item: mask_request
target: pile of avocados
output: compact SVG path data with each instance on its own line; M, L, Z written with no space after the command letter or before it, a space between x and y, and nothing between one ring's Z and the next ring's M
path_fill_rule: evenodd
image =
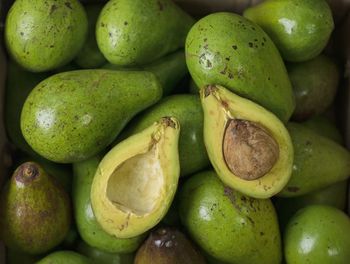
M5 106L5 120L8 137L13 147L13 163L0 197L0 238L6 246L6 263L109 264L280 264L347 264L350 259L350 218L345 212L350 171L350 152L345 147L334 116L335 100L344 70L339 60L329 54L329 45L336 26L327 0L266 0L245 9L243 13L219 12L200 17L192 17L171 0L116 0L82 3L77 0L15 0L7 14L4 29L4 37L8 60Z

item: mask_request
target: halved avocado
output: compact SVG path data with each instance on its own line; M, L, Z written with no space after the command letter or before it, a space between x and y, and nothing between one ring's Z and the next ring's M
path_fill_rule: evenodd
M257 198L268 198L279 192L287 183L291 176L293 161L293 148L290 136L282 122L273 114L261 106L247 99L241 97L220 86L209 85L201 89L201 100L204 113L204 140L209 157L214 168L222 181L227 185L249 196Z
M98 222L106 232L119 238L127 238L134 237L143 233L155 226L163 218L170 206L175 194L177 188L180 171L178 151L178 142L180 130L179 122L174 117L165 117L139 133L128 138L117 145L103 158L99 165L94 178L91 189L91 201L93 210Z

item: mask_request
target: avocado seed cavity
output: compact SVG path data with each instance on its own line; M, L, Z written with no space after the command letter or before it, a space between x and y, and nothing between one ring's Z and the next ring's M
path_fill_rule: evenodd
M152 212L157 202L160 198L164 184L163 171L158 156L157 143L147 152L142 154L138 154L122 163L121 165L117 167L109 179L107 187L107 198L120 210L142 216Z
M256 123L245 120L236 119L232 119L228 121L223 140L223 153L226 164L232 173L238 177L245 180L256 180L268 173L277 161L279 156L279 146L275 140L266 129Z

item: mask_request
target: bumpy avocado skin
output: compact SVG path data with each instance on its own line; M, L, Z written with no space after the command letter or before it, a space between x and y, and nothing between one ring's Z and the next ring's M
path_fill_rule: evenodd
M78 54L74 60L76 64L83 68L89 68L87 69L97 68L107 62L103 55L100 51L97 45L95 30L98 17L103 6L102 4L89 4L85 6L85 10L87 15L88 21L88 34L85 42L83 46Z
M166 97L136 118L132 121L121 135L123 138L141 131L164 116L172 116L177 118L180 122L181 128L179 144L180 172L182 176L187 176L206 168L210 165L204 144L203 133L203 114L199 97L194 95L180 94Z
M31 71L38 72L51 70L64 65L75 57L84 43L87 33L87 26L88 26L86 14L82 6L79 1L75 0L58 1L54 0L40 1L42 0L16 0L7 15L5 30L5 38L8 50L11 56L23 67Z
M104 7L99 17L96 28L97 43L101 51L110 63L123 66L147 64L155 60L184 46L187 33L194 22L192 18L178 7L170 0L110 0Z
M112 253L106 252L90 246L82 241L78 244L77 249L77 251L87 257L95 263L102 264L133 264L134 256L134 254L122 254Z
M154 62L147 65L141 66L133 66L129 67L114 65L110 63L105 64L102 68L104 69L132 71L133 70L142 70L151 72L155 74L158 78L161 85L163 89L163 96L168 95L173 92L176 92L176 88L182 78L188 73L188 69L187 69L184 51L180 50L169 55L163 57Z
M101 158L100 156L89 158L88 160L73 164L74 175L73 184L73 190L72 194L75 217L78 230L80 235L85 242L92 247L96 248L96 249L111 253L130 253L136 250L141 243L144 236L140 236L128 239L120 239L106 233L99 225L94 215L91 205L90 194L92 181Z
M284 122L288 120L294 109L295 104L292 89L285 66L279 53L273 42L263 30L256 24L236 14L230 13L214 13L203 18L196 23L191 29L186 40L186 59L188 68L191 75L197 86L201 88L206 85L214 84L223 86L243 97L247 98L261 105L275 114Z
M120 131L135 114L155 103L161 98L162 92L161 87L157 79L152 73L144 72L122 72L107 70L80 70L57 74L50 77L34 88L27 98L22 110L21 119L21 129L24 137L30 146L39 154L49 160L60 163L71 163L86 159L98 153L114 140Z
M57 251L50 254L38 262L36 263L39 264L92 264L95 263L86 257L73 251Z
M320 54L325 47L334 28L334 24L331 10L326 1L322 0L268 0L245 10L244 16L258 24L267 32L276 45L284 59L288 61L305 61L313 58Z
M243 264L260 263L280 263L282 257L280 236L276 213L270 199L258 200L242 195L235 191L223 185L215 173L211 171L207 171L195 175L187 180L180 191L180 215L182 223L186 228L193 240L207 253L220 260L229 263L239 263Z
M0 233L6 245L10 248L32 254L39 254L44 253L56 246L64 239L69 229L71 221L70 202L67 194L56 181L43 170L40 165L32 162L21 164L14 173L3 189L1 197L0 224ZM26 177L27 174L29 169L33 173Z
M7 77L5 95L5 122L7 134L13 144L20 149L25 152L31 154L35 153L28 144L23 137L20 127L20 121L21 111L24 103L27 97L33 88L43 80L49 76L45 73L32 73L25 70L12 60L9 60L7 66Z
M293 116L293 120L305 120L316 115L323 113L332 103L335 97L338 87L340 74L339 73L338 67L333 60L323 54L309 61L304 62L287 64L287 68L290 80L291 80L296 102L296 107Z
M341 264L348 263L350 258L350 219L346 214L338 209L332 207L321 205L313 205L300 210L295 215L288 224L284 238L284 251L287 264L311 264L328 263Z
M318 134L301 124L291 122L286 125L292 140L294 149L294 161L292 175L290 180L283 190L277 195L283 197L291 197L303 195L335 183L346 180L350 174L350 155L349 151L339 144L329 139Z

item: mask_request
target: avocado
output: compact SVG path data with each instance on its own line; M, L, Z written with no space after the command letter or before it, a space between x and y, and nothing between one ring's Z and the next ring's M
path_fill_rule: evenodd
M206 171L197 174L189 178L182 187L179 194L180 206L179 204L181 222L185 227L192 239L208 254L217 259L226 263L237 264L235 263L246 264L258 263L265 264L277 264L281 263L282 257L281 241L277 218L274 207L269 199L255 199L244 195L224 185L213 171Z
M21 129L24 137L30 146L39 154L49 160L59 163L72 163L86 159L97 154L113 141L118 134L131 118L137 113L158 101L161 97L162 93L160 85L154 74L147 72L123 72L108 70L78 70L54 75L44 80L31 91L24 104L21 116Z
M97 68L101 66L107 62L103 55L98 48L96 39L95 34L96 25L98 17L103 7L103 4L89 4L85 6L84 5L88 20L88 34L85 42L83 46L74 60L75 63L82 68L92 69Z
M149 64L142 66L133 66L129 67L114 65L110 63L105 64L102 68L104 69L119 70L119 71L126 70L126 71L139 70L148 71L154 73L158 79L162 87L163 91L163 96L169 95L170 93L175 92L178 84L184 77L188 72L186 64L184 51L181 50L165 56Z
M43 1L39 0L16 0L7 14L5 28L5 39L8 52L15 61L23 67L30 71L37 72L49 71L64 65L71 61L77 54L84 44L87 33L88 24L86 14L82 6L78 0L66 0L64 1L50 0Z
M218 85L215 86L211 85L202 88L200 92L202 105L204 113L204 140L208 155L215 170L220 178L225 184L238 191L251 197L264 199L272 196L281 191L289 180L292 173L293 157L293 148L291 140L287 130L281 121L273 114L259 105L247 99L241 97Z
M180 171L178 149L178 142L180 131L179 121L173 117L165 117L138 133L134 134L118 144L104 156L97 169L91 188L91 202L94 213L98 222L106 232L119 238L128 238L140 235L157 225L167 212L172 202L177 188Z
M144 236L138 236L126 239L117 238L114 236L107 234L98 223L91 206L90 194L91 192L91 185L98 166L102 158L102 155L98 155L89 159L73 164L74 177L73 180L73 190L72 194L75 218L78 231L81 237L89 246L93 247L92 251L100 251L113 254L118 253L130 253L135 251L143 241Z
M71 211L69 198L61 186L50 176L43 170L41 166L33 162L27 162L17 168L10 179L5 186L1 194L0 211L0 230L1 236L6 246L12 249L31 254L39 254L47 252L62 242L68 232L71 221Z
M211 14L199 20L191 29L187 36L185 49L187 65L191 76L200 89L207 85L220 85L243 97L251 100L272 112L284 122L288 121L293 112L295 105L291 83L290 83L285 65L277 49L272 41L269 37L259 26L239 15L232 13L217 13Z
M204 264L206 263L204 258L185 235L176 229L161 227L151 232L148 238L138 250L136 254L135 260L134 264L150 264L148 263L157 264Z
M99 17L96 28L96 36L98 45L101 51L110 63L121 66L144 65L152 62L162 57L167 54L184 47L186 35L195 21L190 16L179 8L173 1L167 0L110 0L104 7Z
M52 253L40 260L37 264L92 264L95 263L91 261L91 260L84 256L73 251L69 251L65 250L66 251L57 251Z
M287 68L290 80L291 80L296 102L296 107L292 119L300 121L308 119L316 115L324 113L333 102L336 94L340 78L340 75L338 67L332 59L324 55L320 55L315 58L306 62L292 63L287 64Z
M144 129L164 116L174 116L180 121L181 129L179 143L180 172L181 176L187 176L206 168L210 165L204 144L203 133L203 113L200 101L198 96L186 94L178 94L165 97L156 104L148 109L131 121L119 137L124 138L140 131Z
M96 248L94 248L85 243L85 242L81 241L78 245L77 247L77 251L81 254L85 255L87 257L95 263L102 264L133 264L134 256L134 254L122 254L105 252Z
M346 180L350 174L350 153L345 147L329 139L318 134L301 124L291 122L287 124L287 128L293 142L294 152L293 171L289 182L278 195L282 197L293 197L303 195L328 186L332 184Z
M334 23L331 10L326 0L268 0L249 8L244 11L244 16L262 27L265 32L269 35L281 53L283 60L299 62L312 59L319 55L326 46L334 27Z
M288 224L284 237L284 251L287 264L295 263L300 264L315 264L324 263L341 264L348 263L350 256L350 219L345 213L333 207L322 205L313 205L302 209L295 214Z
M5 105L4 109L5 113L5 125L7 134L12 143L18 148L27 153L31 155L35 155L35 153L25 140L22 134L20 127L20 121L21 111L24 103L31 90L43 80L48 77L48 73L35 73L29 72L22 68L17 63L10 59L7 64L7 78L5 90L5 99L4 103Z

